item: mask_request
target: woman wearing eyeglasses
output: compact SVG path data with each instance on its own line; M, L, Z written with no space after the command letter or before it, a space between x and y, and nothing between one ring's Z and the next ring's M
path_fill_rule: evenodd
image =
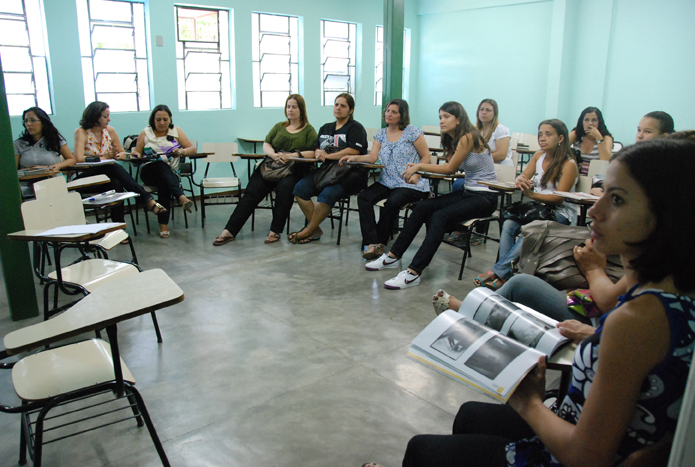
M49 168L57 170L74 165L75 159L68 146L66 141L53 124L45 111L37 107L31 107L23 112L24 131L14 143L14 150L18 169L35 168ZM21 186L23 196L29 196L33 194L30 184L22 181Z

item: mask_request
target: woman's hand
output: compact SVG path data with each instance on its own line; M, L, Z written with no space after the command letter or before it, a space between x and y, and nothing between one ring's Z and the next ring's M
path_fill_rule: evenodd
M274 160L279 162L283 163L283 164L287 162L286 158L289 154L284 153L280 152L281 153L275 153L275 157Z
M132 152L131 150L130 157L133 158L140 158L142 157L141 154L134 150Z
M592 127L585 131L586 135L591 137L595 139L597 141L602 140L604 139L600 132L597 128L593 127Z
M539 358L537 368L528 373L525 378L521 382L508 401L510 406L523 417L527 410L540 402L542 406L545 393L545 387L546 359L544 356Z
M596 251L593 244L593 239L589 239L583 247L579 245L575 246L574 250L573 250L575 262L582 273L586 276L590 271L597 270L605 270L606 266L606 256Z
M533 185L532 181L528 179L525 175L522 174L517 177L515 184L515 186L519 189L523 191L533 190Z
M419 174L416 179L414 177L420 169L420 164L408 163L404 172L403 177L406 183L413 184L417 183L417 180L419 180Z
M326 160L326 156L327 154L324 150L320 149L316 149L315 154L315 158L322 162L323 162Z
M358 156L344 156L339 160L339 164L342 165L346 162L355 162Z
M118 160L126 160L128 155L127 154L126 152L122 152L116 153L114 151L113 158L113 159Z
M595 333L595 328L589 325L582 323L577 320L565 320L565 321L557 323L557 327L561 335L568 338L577 343L579 343Z

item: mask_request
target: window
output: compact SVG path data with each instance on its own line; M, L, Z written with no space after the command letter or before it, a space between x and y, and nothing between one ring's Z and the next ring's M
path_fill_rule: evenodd
M378 106L382 105L383 81L383 26L377 26L376 34L375 63L375 82L374 105ZM410 29L404 29L403 48L404 57L403 58L403 68L402 93L403 99L408 99L409 81L410 56L411 34Z
M186 8L176 6L177 20L177 65L179 100L179 109L193 110L231 108L231 91L229 25L229 12L225 10L210 9Z
M52 107L49 89L47 55L47 45L45 39L45 24L43 14L43 6L39 0L3 0L0 4L0 55L2 62L7 100L10 115L21 115L25 109L36 106L40 107L48 113L52 113Z
M356 36L357 25L353 23L338 22L334 21L321 20L321 43L322 89L322 105L332 105L337 95L343 93L355 94Z
M136 2L105 0L77 0L77 9L85 103L87 104L95 100L107 102L110 106L112 112L125 111L150 111L150 97L144 4Z
M290 16L256 13L252 13L253 49L252 53L254 81L254 107L284 107L285 101L289 94L298 93L298 77L299 73L298 56L298 36L299 18Z

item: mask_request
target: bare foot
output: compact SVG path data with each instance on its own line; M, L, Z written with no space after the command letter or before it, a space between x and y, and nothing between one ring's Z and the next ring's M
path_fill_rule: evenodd
M309 238L315 238L323 236L323 232L321 228L317 228L312 231L309 231L307 227L299 231L296 236L298 242L299 241Z

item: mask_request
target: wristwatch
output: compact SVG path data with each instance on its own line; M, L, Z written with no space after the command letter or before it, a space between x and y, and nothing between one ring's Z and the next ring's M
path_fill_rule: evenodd
M602 138L601 140L597 140L596 143L597 144L599 144L603 142L604 141Z

